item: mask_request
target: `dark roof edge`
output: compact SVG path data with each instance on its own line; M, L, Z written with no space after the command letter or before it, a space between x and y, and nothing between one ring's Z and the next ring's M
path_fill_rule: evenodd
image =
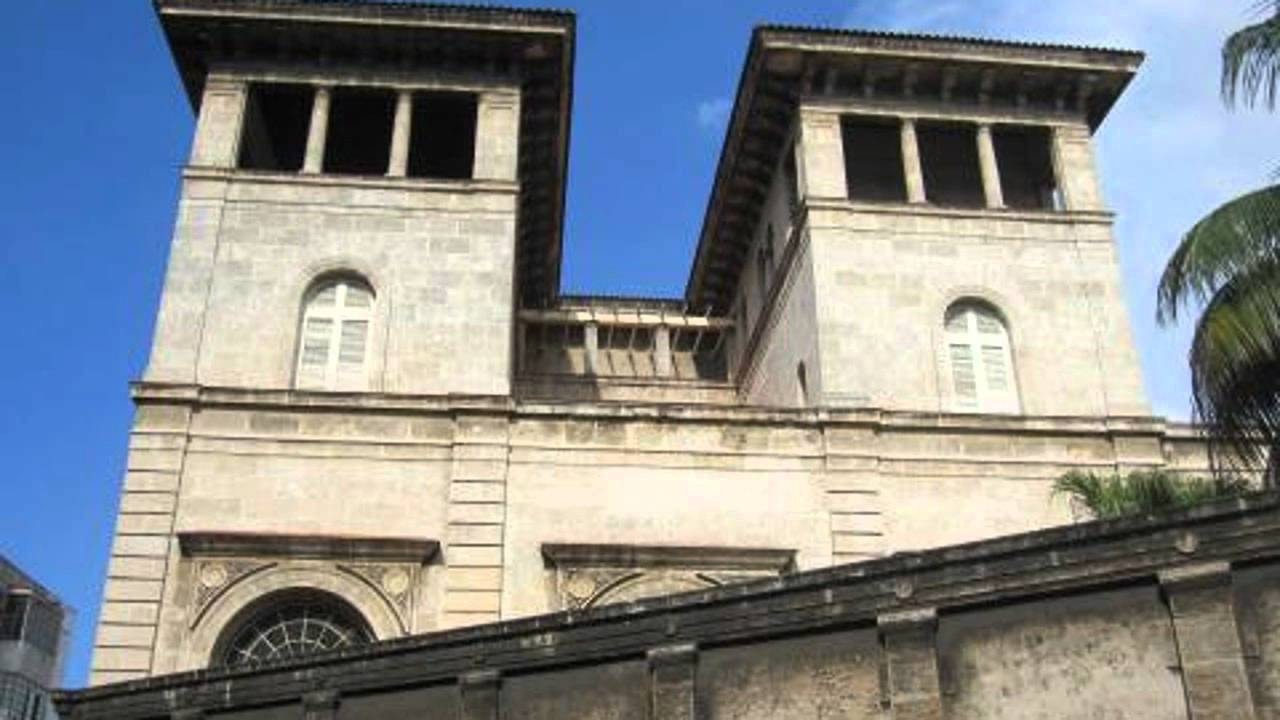
M738 612L755 602L767 604L792 593L824 592L857 583L883 585L896 578L909 582L932 574L947 580L940 584L915 586L919 597L896 601L908 607L925 602L944 611L1016 601L1051 591L1142 580L1178 563L1217 560L1253 562L1280 557L1280 518L1263 519L1280 511L1280 492L1270 491L1217 501L1156 516L1142 516L1064 526L925 551L899 553L882 559L798 573L789 576L580 611L571 611L415 636L253 668L202 670L56 693L58 703L71 706L96 700L169 692L186 686L205 685L262 675L304 677L308 671L318 671L408 652L455 648L460 645L510 642L531 634L544 635L613 622L635 624L657 619L665 623L683 611L704 611L713 606ZM1170 534L1197 537L1193 558L1182 543L1166 542ZM1009 586L981 590L997 578ZM1264 532L1272 532L1277 540L1264 542ZM841 605L842 611L857 614L859 609ZM1052 560L1047 564L1030 561L1042 556ZM473 652L486 655L486 648L476 647ZM1107 567L1091 568L1096 561ZM1141 545L1139 553L1128 545Z
M1033 41L1019 41L978 36L887 31L857 28L831 28L778 24L766 24L756 27L760 32L797 33L822 37L835 37L914 42L945 43L982 47L1037 51L1050 51L1080 53L1097 53L1114 55L1140 61L1146 54L1136 50L1119 48Z
M554 20L572 22L576 15L571 10L515 7L483 4L463 5L423 2L407 0L238 0L235 10L282 10L291 11L303 9L340 15L345 12L355 16L378 17L430 17L434 19L459 19L491 20L497 15L541 21ZM217 11L233 9L223 0L152 0L156 10L160 12L170 8Z

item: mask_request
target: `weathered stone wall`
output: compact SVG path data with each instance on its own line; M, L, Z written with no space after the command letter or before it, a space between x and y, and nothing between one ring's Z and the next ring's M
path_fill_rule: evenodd
M767 719L1120 718L1251 720L1274 717L1274 631L1280 617L1275 597L1280 577L1280 501L1274 493L1230 500L1175 513L1068 527L693 593L544 616L430 635L258 668L219 669L63 694L57 699L69 718L143 720L179 717L334 720L434 718L561 720L763 720Z
M947 718L995 720L1036 717L1093 719L1108 716L1168 720L1187 717L1182 685L1176 672L1178 657L1171 618L1154 584L1148 588L1126 590L949 616L940 621L938 641L943 695Z
M642 582L651 590L694 589L784 569L734 556L749 551L788 553L797 568L807 569L1071 522L1072 508L1050 496L1050 482L1068 468L1160 467L1174 447L1191 446L1192 438L1155 421L1120 424L1087 419L997 418L715 407L513 403L507 399L406 398L382 395L342 396L143 385L93 665L95 684L202 666L238 607L292 582L333 592L353 603L387 637L553 611L605 594L607 584L652 570L644 565L578 571L575 588L559 588L547 548L566 544L611 548L693 548ZM259 537L381 538L439 542L440 552L431 558L357 558L337 555L228 553L211 557L180 547L184 537L212 533ZM1184 448L1176 453L1181 470L1203 469Z

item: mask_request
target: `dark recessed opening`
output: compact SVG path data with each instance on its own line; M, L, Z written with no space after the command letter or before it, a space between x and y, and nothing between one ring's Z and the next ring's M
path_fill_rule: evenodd
M927 196L930 202L940 205L966 207L985 207L985 197L977 148L976 128L970 125L954 124L921 124L918 128L918 139Z
M900 126L894 121L860 118L845 118L842 123L844 154L848 197L853 200L884 202L905 202L907 198L904 166L903 162Z
M372 175L385 175L388 168L396 100L396 92L389 90L367 88L340 88L333 91L324 161L324 172L343 174Z
M475 93L433 92L416 94L413 105L411 140L408 167L408 176L449 179L470 179L473 175L477 122L477 99Z
M1006 126L993 129L993 140L997 158L1005 204L1010 208L1034 210L1051 210L1058 207L1058 195L1050 148L1050 134L1047 128Z
M315 89L306 85L283 84L255 84L250 85L243 125L238 166L244 169L295 172L303 168Z

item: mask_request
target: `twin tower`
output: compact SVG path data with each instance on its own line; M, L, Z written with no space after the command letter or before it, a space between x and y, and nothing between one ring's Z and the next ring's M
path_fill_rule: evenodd
M1099 192L1091 137L1142 61L1130 52L891 34L759 27L752 36L684 299L561 296L559 286L575 43L572 14L409 4L263 0L156 0L158 15L198 117L149 365L134 389L137 413L93 663L95 683L264 659L390 637L700 587L1032 528L1071 519L1049 496L1050 482L1068 468L1195 467L1204 460L1193 434L1149 416L1118 277L1111 219Z

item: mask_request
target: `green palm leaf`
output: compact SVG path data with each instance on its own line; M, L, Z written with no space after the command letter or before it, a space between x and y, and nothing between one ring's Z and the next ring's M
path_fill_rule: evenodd
M1092 472L1072 471L1059 478L1054 485L1054 494L1070 498L1072 502L1081 506L1094 518L1105 519L1162 512L1248 492L1251 488L1249 483L1237 476L1221 476L1210 479L1185 477L1167 470L1156 469L1135 471L1122 475L1102 475Z
M1238 100L1250 107L1261 101L1269 108L1274 108L1280 88L1280 0L1266 0L1258 4L1259 9L1271 13L1271 17L1241 30L1229 37L1223 48L1223 64L1222 87L1223 96L1228 105L1235 105Z
M1182 240L1169 261L1158 288L1158 318L1163 324L1175 321L1181 308L1193 302L1204 303L1210 301L1221 286L1239 273L1247 272L1259 262L1269 262L1280 256L1280 185L1274 185L1228 202L1195 225Z
M1280 437L1280 261L1268 259L1241 273L1222 286L1206 308L1197 327L1190 354L1194 403L1197 415L1212 434L1210 449L1217 466L1261 467L1267 463L1267 447Z

